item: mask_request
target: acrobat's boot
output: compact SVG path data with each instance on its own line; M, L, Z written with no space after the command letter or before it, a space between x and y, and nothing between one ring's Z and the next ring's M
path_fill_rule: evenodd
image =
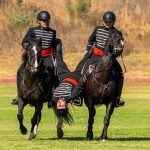
M69 102L77 106L82 106L83 100L80 96L84 89L85 83L83 79L84 78L80 78L80 79L77 86L75 86L72 92L70 97L67 98L67 102Z

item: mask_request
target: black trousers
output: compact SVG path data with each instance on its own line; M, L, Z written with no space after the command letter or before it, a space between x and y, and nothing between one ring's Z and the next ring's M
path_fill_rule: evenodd
M118 98L120 98L122 93L123 86L124 80L124 76L123 71L120 65L116 59L115 59L113 63L113 68L115 75L115 76L117 80L115 81L117 81L116 92Z
M86 61L87 63L89 58L90 58L91 54L90 52L87 52L84 56L83 58L79 63L73 72L70 72L70 71L67 66L65 62L63 61L62 57L59 57L61 56L56 54L57 69L57 73L58 77L61 81L66 78L69 77L74 78L78 80L79 76L80 77L82 69L83 69L84 65L86 65Z
M83 75L87 75L86 74L89 68L89 65L94 65L95 66L98 62L100 59L100 57L95 55L90 54L92 53L87 52L84 57L77 66L74 72L80 72L81 76Z
M65 62L63 60L61 56L56 54L55 58L56 58L57 73L57 75L60 81L62 81L64 79L69 76L70 72L70 71L67 66Z
M115 73L115 77L116 76L118 80L124 79L123 72L123 71L120 65L116 59L114 59L113 64L113 69Z
M20 87L19 88L20 84L20 83L22 79L22 75L24 71L25 67L25 63L23 62L19 67L17 71L17 80L16 78L17 82L17 91L19 91Z

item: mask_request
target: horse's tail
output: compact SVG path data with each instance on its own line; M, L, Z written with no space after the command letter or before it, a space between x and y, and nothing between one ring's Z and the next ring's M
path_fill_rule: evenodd
M64 109L57 110L59 109L53 109L55 113L55 115L56 115L58 119L62 119L64 123L66 123L70 125L73 123L73 118L71 114L70 113L68 108Z

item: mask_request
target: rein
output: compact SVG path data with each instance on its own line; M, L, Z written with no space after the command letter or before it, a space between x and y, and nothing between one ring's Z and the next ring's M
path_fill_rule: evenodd
M96 72L95 73L94 75L94 72L92 72L92 74L94 78L94 82L100 86L101 88L102 86L102 93L100 98L100 102L102 99L105 91L108 87L109 85L109 81L107 84L103 84L97 81L96 77L95 76L95 74L100 72L106 71L108 70L104 70ZM105 78L106 78L106 77L105 76Z
M104 72L105 71L109 71L107 70L102 70L98 71L95 71L95 75L93 71L92 70L92 74L94 78L95 83L96 83L100 86L106 88L108 88L109 83L105 84L103 84L97 81L96 77L95 76L96 73Z
M23 95L22 93L22 96L28 96L34 92L34 91L40 87L41 87L42 83L40 81L37 85L37 86L30 90L29 91L24 81L24 78L23 80L23 84L27 92L26 91ZM37 54L38 53L34 53L34 55L31 55L31 51L29 49L28 51L28 56L29 54L28 58L30 56L31 59L28 59L25 69L29 71L30 72L29 70L32 70L32 66L33 66L31 62L32 58L36 56ZM40 62L41 64L41 60L40 58Z
M26 91L23 95L22 93L22 96L28 96L34 92L34 91L40 87L41 87L42 83L40 82L37 86L30 90L28 90L24 82L24 79L23 82L25 88L27 92Z

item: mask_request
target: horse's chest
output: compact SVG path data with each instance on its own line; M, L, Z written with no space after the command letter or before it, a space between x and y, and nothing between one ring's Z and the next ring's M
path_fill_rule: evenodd
M43 87L41 86L36 85L38 86L24 86L22 90L22 95L23 99L33 100L36 101L43 97Z
M104 86L96 84L95 86L94 84L94 88L88 89L87 97L90 99L92 99L93 102L91 103L98 104L103 104L107 102L114 97L115 93L115 84L112 82L108 83L108 84Z

